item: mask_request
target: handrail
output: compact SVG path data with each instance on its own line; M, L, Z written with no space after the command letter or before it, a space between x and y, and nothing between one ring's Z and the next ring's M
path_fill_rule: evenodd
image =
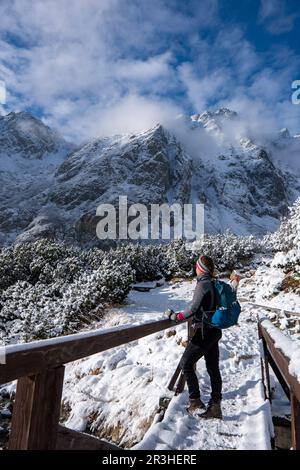
M125 325L105 330L97 330L25 344L11 345L6 348L6 364L0 364L0 384L18 379L8 448L13 450L44 449L54 449L58 448L71 449L91 448L104 449L112 449L113 445L78 432L59 426L59 422L64 375L64 364L125 344L166 329L179 325L179 323L167 319L163 320L152 321L139 325Z
M296 316L300 316L300 312L295 312L287 310L286 310L276 307L265 305L255 303L243 298L239 298L240 301L246 303L255 307L261 308L272 311L275 311L280 313L284 313L285 315Z
M300 401L300 384L296 377L292 375L289 371L289 367L290 359L285 355L283 351L275 347L275 341L267 331L262 324L263 319L261 319L258 324L260 336L262 338L265 340L268 351L273 358L275 362L281 373L281 374L292 393L294 393L298 400Z
M265 388L267 392L266 397L271 401L271 394L269 374L269 363L291 404L291 418L292 440L292 448L300 451L300 383L296 377L290 373L289 369L290 359L285 355L283 351L275 346L275 341L263 325L262 323L266 319L258 319L258 324L259 338L262 340L264 356L263 361L263 377L266 381Z
M10 345L5 348L5 364L0 364L0 385L19 378L36 374L46 369L52 369L73 361L125 344L165 329L179 325L174 321L164 319L135 326L129 325L124 325L109 329L104 331L100 329L71 335L23 344L14 345Z

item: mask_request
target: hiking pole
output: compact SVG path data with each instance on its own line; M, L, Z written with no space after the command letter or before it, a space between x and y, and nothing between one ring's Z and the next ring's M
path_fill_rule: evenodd
M179 362L175 371L167 387L169 391L173 391L174 386L181 371L180 362Z
M168 390L173 391L175 385L178 378L179 376L179 378L176 389L175 390L175 395L182 393L185 383L185 379L184 375L181 370L181 365L180 367L181 358L176 369L170 381L168 386ZM187 344L189 344L194 334L194 332L192 326L191 321L188 321L187 324L188 329L187 333Z
M175 392L175 395L177 395L183 392L185 385L186 379L182 371L181 372L177 385ZM193 329L191 321L188 321L187 326L188 331L187 338L187 346L191 341L191 340L194 335L194 329Z

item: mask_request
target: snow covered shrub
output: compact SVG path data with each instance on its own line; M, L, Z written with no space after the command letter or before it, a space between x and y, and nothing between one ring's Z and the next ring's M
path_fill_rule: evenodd
M184 277L192 277L195 273L195 264L198 257L196 252L190 249L184 241L180 239L181 240L176 240L164 247L164 253L165 261L163 266L162 264L162 269L166 277L169 278L177 276Z
M134 273L136 281L141 282L139 281L155 280L162 276L164 270L165 258L164 247L161 245L153 245L128 244L119 246L116 250L112 250L108 253L110 257L118 259L119 264L129 263Z
M300 199L299 197L290 209L290 213L288 217L283 220L278 231L271 235L267 235L264 239L265 243L269 246L269 248L276 252L272 263L272 267L283 269L286 272L290 272L294 273L296 277L300 275Z
M253 237L238 237L226 232L226 234L206 236L204 240L191 245L179 240L164 244L125 244L106 252L96 248L84 250L58 242L43 240L29 242L1 250L0 255L0 335L7 340L27 341L38 338L46 338L78 331L81 326L88 323L93 319L99 319L108 305L122 302L134 281L153 280L163 276L169 279L176 276L189 277L194 275L195 263L200 254L205 254L213 257L220 271L237 267L250 260L260 248L260 243Z
M129 263L110 253L105 253L97 249L84 251L53 242L43 240L3 250L0 255L0 268L2 276L0 303L0 334L3 339L27 341L34 339L40 339L78 331L80 325L100 316L107 305L121 302L128 293L131 285L134 280L134 273Z
M270 247L273 251L277 251L288 252L289 250L293 250L300 251L300 198L298 198L293 205L289 210L289 215L283 219L279 229L275 233L266 235L264 239L265 244Z
M60 243L43 240L39 240L35 242L21 244L11 247L2 249L0 253L0 291L21 280L26 281L34 285L39 281L46 283L50 283L58 278L71 281L74 277L84 266L84 262L80 257L80 250L66 246Z
M130 264L126 261L120 262L119 258L112 259L111 255L108 253L104 258L99 268L87 276L86 280L87 286L91 291L94 290L96 296L98 296L98 300L106 301L107 303L118 302L120 303L127 295L134 280L134 273Z
M210 256L214 259L216 266L219 271L230 270L241 267L252 259L256 253L262 250L263 246L259 239L253 236L236 236L228 231L223 234L211 235L206 235L202 241L194 242L192 246L193 251Z

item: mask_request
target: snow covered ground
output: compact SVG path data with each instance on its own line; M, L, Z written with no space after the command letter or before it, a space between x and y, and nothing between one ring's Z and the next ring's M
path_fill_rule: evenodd
M255 272L249 273L250 277L246 278L241 281L241 286L240 293L241 297L247 299L252 302L282 310L279 312L263 310L260 311L269 318L274 324L278 328L284 333L292 336L293 340L300 343L300 296L296 289L283 289L282 286L285 280L289 279L289 275L284 269L276 264L277 256L274 260L261 258L259 265ZM289 314L285 314L284 311L291 312L295 312L295 315Z
M186 340L186 325L181 325L128 344L76 362L67 366L63 397L65 421L66 426L82 431L88 429L96 435L113 441L127 448L146 449L263 449L270 448L270 434L272 430L269 405L264 399L262 389L259 349L257 334L256 318L252 309L244 304L239 325L226 330L220 343L221 363L221 372L223 380L223 421L214 420L202 421L196 416L188 416L185 410L188 401L187 391L176 397L166 388L184 350L184 340ZM168 306L178 311L191 300L195 282L184 281L173 284L167 284L147 292L131 291L125 306L110 313L103 321L103 327L108 328L119 324L132 323L136 324L149 320L161 319L164 311ZM209 380L205 370L204 361L200 360L197 367L203 401L207 402L209 398ZM172 399L162 422L158 421L159 399L166 396ZM240 294L243 296L243 286Z

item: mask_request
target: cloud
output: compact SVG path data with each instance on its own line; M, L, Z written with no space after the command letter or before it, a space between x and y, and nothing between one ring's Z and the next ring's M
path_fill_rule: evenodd
M299 114L300 108L291 104L292 84L293 78L297 77L300 64L300 58L288 48L282 46L272 49L266 53L258 53L245 37L241 28L235 26L224 30L214 38L209 41L198 41L197 46L197 53L191 62L178 66L179 75L191 105L199 112L209 108L229 107L239 113L244 124L241 132L249 132L259 138L274 132L277 128L289 127L292 133L299 133Z
M286 3L285 0L261 0L260 5L259 14L259 22L265 25L268 31L273 34L280 34L285 33L291 31L294 27L295 20L299 17L299 13L295 12L291 13L287 13Z
M164 53L157 56L150 57L146 60L121 60L115 63L115 68L116 72L121 79L130 80L136 82L145 82L152 81L158 78L163 78L167 77L170 73L170 63L172 59L172 55L169 51Z
M8 0L0 0L0 79L5 80L7 87L7 110L28 109L38 113L46 123L59 130L67 137L78 141L107 133L138 131L159 122L165 123L179 113L197 113L211 107L228 106L260 122L266 119L265 128L272 125L276 127L291 126L292 132L299 131L299 107L290 105L291 82L298 78L299 56L286 47L275 46L266 52L258 52L246 38L243 26L221 20L218 0L188 0L184 2L173 0L151 0L151 9L147 0ZM279 3L274 0L267 10L267 1L261 7L261 18L269 24L273 14L270 6Z
M152 97L143 97L136 94L130 94L118 100L112 105L102 108L97 105L85 107L80 114L74 115L70 109L68 103L62 103L62 109L72 113L72 119L67 121L65 125L65 132L74 140L78 140L78 136L86 135L87 136L100 137L111 136L117 134L124 134L133 133L148 129L159 123L167 126L182 110L169 100ZM45 122L52 126L51 118Z
M153 108L158 109L158 103L162 102L161 121L164 117L168 95L177 93L179 81L174 68L176 61L176 50L181 48L176 41L172 44L172 37L189 33L189 28L197 25L197 15L193 15L196 2L188 1L185 8L175 8L172 1L154 0L150 9L148 1L116 0L71 0L36 0L32 2L28 0L3 0L0 4L0 39L5 47L0 52L0 77L5 79L9 93L9 105L11 109L36 108L43 114L43 118L69 137L76 135L77 139L84 139L92 136L98 125L89 119L102 115L126 102L131 104L133 99L149 103L153 99ZM211 24L217 3L206 1L196 12L203 12L204 4L208 5L204 25ZM153 116L152 108L148 107L149 114ZM141 121L138 112L137 127Z
M186 63L179 67L179 75L183 84L186 89L188 98L195 108L199 110L205 110L212 101L218 102L221 98L226 96L226 92L230 83L230 70L224 68L220 68L212 71L208 74L206 74L200 78L194 69L193 64Z

